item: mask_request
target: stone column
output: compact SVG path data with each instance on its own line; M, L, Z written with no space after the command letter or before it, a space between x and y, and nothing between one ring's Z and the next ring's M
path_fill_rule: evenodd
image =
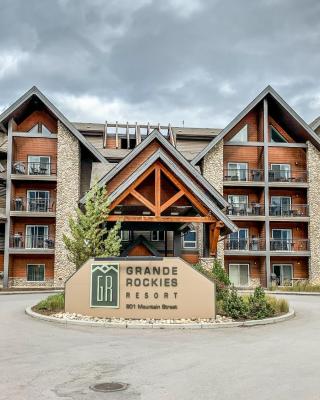
M223 195L223 177L224 173L223 171L224 167L223 162L223 140L222 140L214 146L204 157L203 162L203 175L206 180L217 190ZM217 257L224 265L224 243L219 240L217 248Z
M80 145L78 139L58 120L57 149L57 188L56 211L56 224L55 247L54 282L55 287L63 287L66 280L75 270L75 266L68 260L67 253L63 241L63 234L70 233L68 219L76 215L76 210L80 196Z
M308 203L310 220L309 224L308 235L310 242L311 257L309 259L309 279L311 284L320 284L320 230L319 226L320 218L320 197L319 193L320 183L320 153L311 142L307 142L308 147L307 150L307 165L309 189L308 190Z

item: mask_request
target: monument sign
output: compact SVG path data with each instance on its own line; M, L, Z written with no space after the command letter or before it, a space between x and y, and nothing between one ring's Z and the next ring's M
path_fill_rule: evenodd
M125 258L108 258L88 260L66 283L65 294L65 311L100 317L140 319L149 318L160 319L215 318L215 286L213 282L193 268L182 259L173 257L160 258L150 257L127 257Z

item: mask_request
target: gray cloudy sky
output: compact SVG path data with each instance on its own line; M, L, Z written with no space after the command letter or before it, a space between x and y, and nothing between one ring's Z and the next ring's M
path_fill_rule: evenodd
M33 85L37 85L61 110L71 120L103 122L107 120L172 123L179 126L184 119L186 126L223 127L267 85L271 84L308 123L320 114L320 0L88 0L0 0L0 111Z

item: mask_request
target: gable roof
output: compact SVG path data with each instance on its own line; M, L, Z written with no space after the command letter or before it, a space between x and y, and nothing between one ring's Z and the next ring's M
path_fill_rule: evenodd
M313 121L310 123L310 127L314 130L317 130L315 129L319 128L320 124L320 116L318 117Z
M100 186L104 186L130 162L144 149L154 140L158 140L169 153L181 163L191 175L193 175L202 185L215 199L217 203L216 207L221 209L227 207L229 204L224 198L197 170L194 166L190 164L176 148L156 129L154 129L146 139L145 139L136 147L111 170L103 177L99 180L98 185ZM80 201L81 203L85 202L85 195Z
M275 90L269 85L242 111L209 143L191 162L191 164L196 165L207 153L231 131L241 120L245 116L266 97L269 96L275 100L306 132L312 142L320 149L320 140L318 136L308 124L295 112Z
M103 156L92 144L88 142L85 138L65 116L57 109L39 89L35 86L34 86L23 95L0 115L0 123L9 118L11 114L21 106L28 100L33 96L38 97L41 101L51 112L57 119L61 121L80 142L95 156L98 161L105 163L109 163Z
M120 257L124 257L129 256L129 254L130 250L131 250L138 245L142 245L146 247L149 252L155 257L161 257L161 255L158 251L143 235L140 235L132 242L121 252Z

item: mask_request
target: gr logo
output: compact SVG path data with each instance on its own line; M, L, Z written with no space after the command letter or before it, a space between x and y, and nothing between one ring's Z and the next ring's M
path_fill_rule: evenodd
M100 263L91 265L91 307L100 307L119 308L119 263Z

